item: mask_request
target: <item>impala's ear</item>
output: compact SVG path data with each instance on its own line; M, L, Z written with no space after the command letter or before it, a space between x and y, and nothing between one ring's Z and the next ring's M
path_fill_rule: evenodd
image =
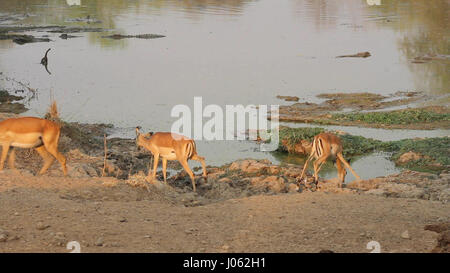
M135 128L136 134L137 137L140 133L141 126L138 126Z
M144 135L145 138L150 138L153 134L153 132L149 132L145 134Z

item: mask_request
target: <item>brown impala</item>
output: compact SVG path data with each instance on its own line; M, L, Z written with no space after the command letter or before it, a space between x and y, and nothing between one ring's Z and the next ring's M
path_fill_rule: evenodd
M193 185L193 191L196 191L195 178L193 173L189 167L188 162L189 159L195 160L201 162L203 170L203 176L206 180L206 168L204 158L199 156L196 151L195 141L184 136L168 132L162 132L142 134L140 131L140 127L136 127L136 144L145 148L153 154L154 158L153 171L151 179L155 179L159 158L160 155L162 158L162 162L164 181L166 184L166 176L167 160L178 160L190 177ZM148 179L150 179L150 169L148 175Z
M0 162L0 170L2 170L10 147L12 150L8 161L10 168L14 169L15 154L14 149L15 147L24 148L34 148L44 160L44 165L38 174L43 174L49 168L56 158L61 163L63 174L67 176L66 159L58 150L58 143L60 135L60 126L54 122L44 119L32 117L9 118L0 122L0 144L2 147L2 152Z
M342 154L343 149L341 141L339 137L333 134L329 133L320 133L314 137L314 138L310 155L305 163L300 179L300 182L306 170L308 163L314 156L316 159L313 165L314 165L314 179L316 183L318 180L318 174L323 164L329 158L336 159L336 165L338 172L338 176L340 180L341 186L345 179L346 172L345 167L348 168L357 179L360 180L360 178L354 171L351 167L349 163L345 160Z

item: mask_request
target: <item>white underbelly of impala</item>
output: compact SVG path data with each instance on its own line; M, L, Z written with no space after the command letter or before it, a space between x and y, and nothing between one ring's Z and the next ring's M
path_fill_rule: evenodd
M38 140L32 143L26 143L16 142L12 142L10 145L14 147L25 148L34 148L43 145L43 143L41 139L39 138Z
M2 139L0 136L0 142L1 144L5 143L9 143L10 146L22 148L34 148L42 145L43 144L42 137L41 139L42 135L41 133L33 133L19 134L7 133Z
M160 148L160 153L161 157L166 158L168 160L176 160L176 156L175 151L173 148Z

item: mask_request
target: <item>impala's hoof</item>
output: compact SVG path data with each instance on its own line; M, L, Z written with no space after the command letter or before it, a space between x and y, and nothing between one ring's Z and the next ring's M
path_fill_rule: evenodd
M146 182L151 183L152 183L153 179L150 177L146 177L145 180Z

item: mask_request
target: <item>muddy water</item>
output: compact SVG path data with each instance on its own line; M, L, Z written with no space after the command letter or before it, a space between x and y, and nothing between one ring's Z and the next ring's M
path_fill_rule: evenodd
M0 4L0 24L57 25L106 28L104 33L73 33L78 37L66 40L59 38L60 33L26 32L39 37L48 35L52 42L18 45L10 41L0 40L0 73L38 89L38 96L29 101L27 115L42 115L48 107L51 95L57 100L63 118L71 121L111 123L120 128L115 134L132 137L134 126L139 125L152 131L168 130L176 119L170 116L171 107L178 104L193 105L193 96L201 96L204 104L275 104L284 103L275 98L277 94L298 96L303 100L313 101L318 93L368 91L383 94L390 94L400 90L419 91L445 98L449 91L448 63L437 61L421 64L410 62L414 57L427 54L450 54L448 43L448 0L435 0L432 5L428 0L394 1L381 0L381 6L370 6L363 0L335 1L289 0L223 0L173 1L28 0L24 1L2 0ZM276 162L284 159L260 152L256 144L243 141L199 141L198 145L200 153L207 157L209 164L218 165L240 158L267 158ZM167 37L156 39L130 39L114 40L101 37L113 33L128 34L161 34ZM368 50L373 55L368 58L334 58L339 55L352 54ZM49 54L49 75L39 62L47 48L52 48ZM0 87L22 88L8 81L0 81ZM383 175L390 167L381 166L377 175Z
M389 160L389 154L382 152L375 152L375 153L365 156L353 158L350 163L352 167L355 171L362 179L366 179L398 173L402 169L395 166L393 162ZM278 152L273 154L278 161L302 165L305 163L305 159L294 155L289 155L285 153L278 153ZM320 177L325 179L336 178L337 176L337 171L335 165L328 161L322 168L320 172ZM353 181L355 178L349 170L347 170L347 174L345 178L346 183ZM309 166L309 170L313 172L312 164L310 162Z

